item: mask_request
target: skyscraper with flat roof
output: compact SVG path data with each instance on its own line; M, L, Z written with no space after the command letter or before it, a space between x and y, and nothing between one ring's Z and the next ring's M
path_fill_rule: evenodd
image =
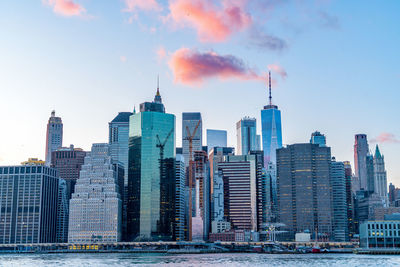
M322 134L318 131L314 131L316 132L313 132L311 136L310 143L315 144L317 144L321 146L326 146L326 139L325 135Z
M130 117L129 136L129 159L128 204L128 218L127 227L129 240L139 239L146 240L169 240L173 239L173 226L175 221L175 217L171 212L161 209L172 207L172 212L175 199L175 195L170 192L172 181L174 186L176 177L175 172L175 162L175 115L166 113L161 100L161 96L158 89L153 102L146 102L141 104L140 112L134 114Z
M217 147L226 147L227 145L227 131L223 130L221 130L207 129L206 131L207 139L208 154L212 148Z
M62 147L63 133L63 124L61 118L55 116L55 111L53 110L51 114L51 116L48 121L46 135L46 148L45 159L46 165L50 166L51 162L52 152L61 147Z
M277 168L278 216L277 221L286 224L284 228L293 239L295 233L307 231L314 233L318 231L320 237L328 238L332 238L332 201L330 176L331 156L331 152L330 147L321 147L317 144L294 144L277 150Z
M368 186L367 167L366 158L369 152L369 148L367 140L367 135L363 134L357 134L356 136L355 134L354 155L354 159L355 175L358 177L360 186L358 187L362 190L368 190Z
M278 106L272 104L271 85L271 73L269 73L269 104L265 106L261 113L262 137L262 143L264 154L264 166L267 166L269 161L276 164L276 149L281 148L282 146L282 140L281 117L281 112L278 108Z
M202 151L202 118L200 112L183 112L182 115L182 151L184 158L186 166L189 166L189 162L193 157L195 151ZM189 141L188 137L193 136L192 147L192 154L193 155L189 156Z
M257 142L256 120L257 119L248 117L245 117L236 123L237 141L237 151L238 155L246 155L251 151L256 151L258 147Z

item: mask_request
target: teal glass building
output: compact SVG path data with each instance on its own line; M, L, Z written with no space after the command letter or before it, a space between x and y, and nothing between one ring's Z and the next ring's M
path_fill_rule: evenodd
M128 220L127 225L129 240L167 240L173 238L174 218L174 205L175 165L170 163L175 157L175 115L165 113L165 109L158 90L153 102L145 102L140 105L140 112L130 116L129 129L129 160L128 183Z

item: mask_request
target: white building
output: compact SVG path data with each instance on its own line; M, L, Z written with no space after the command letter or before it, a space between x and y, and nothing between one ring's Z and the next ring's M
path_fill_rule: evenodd
M121 171L116 169L117 165L113 165L111 157L109 154L109 144L93 144L91 152L86 155L84 164L80 172L80 176L75 186L75 190L70 201L70 209L68 239L70 243L119 242L121 238L121 213L122 204L118 182L118 172Z

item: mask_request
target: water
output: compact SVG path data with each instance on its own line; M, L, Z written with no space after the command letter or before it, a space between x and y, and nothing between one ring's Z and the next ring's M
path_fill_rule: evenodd
M312 254L285 255L257 254L197 254L189 255L153 254L106 253L102 254L0 254L0 266L13 266L30 267L34 266L69 267L75 267L79 266L86 267L147 266L215 266L227 266L231 267L240 266L248 266L252 267L261 266L305 266L309 267L316 266L320 267L327 266L331 267L338 266L400 266L400 256L394 255L366 255L344 254L324 254L320 255Z

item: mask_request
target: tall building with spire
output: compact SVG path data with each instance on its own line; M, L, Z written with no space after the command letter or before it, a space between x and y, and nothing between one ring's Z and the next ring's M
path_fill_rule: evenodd
M264 166L267 166L269 162L276 164L276 149L281 148L282 146L282 140L281 117L281 112L278 108L278 106L272 104L271 83L271 74L269 71L269 104L265 106L261 113L262 138L262 142L264 153Z
M63 124L61 118L55 116L55 112L54 109L51 113L51 116L48 121L46 135L46 148L45 161L47 166L50 166L51 162L52 152L56 150L61 147L62 147L63 131Z
M385 200L385 204L388 205L387 186L387 177L385 168L384 157L381 153L377 144L376 147L375 152L373 160L374 172L374 179L375 193Z
M369 148L367 140L367 135L363 134L357 134L356 136L355 134L354 155L354 160L355 174L358 178L360 186L358 187L362 190L368 190L368 180L367 165L367 161L366 159L369 152Z
M140 105L140 112L134 114L130 116L129 125L129 154L128 187L127 222L128 240L171 240L176 237L175 208L176 181L175 158L175 115L166 113L159 90L157 87L157 92L153 102L145 102Z

